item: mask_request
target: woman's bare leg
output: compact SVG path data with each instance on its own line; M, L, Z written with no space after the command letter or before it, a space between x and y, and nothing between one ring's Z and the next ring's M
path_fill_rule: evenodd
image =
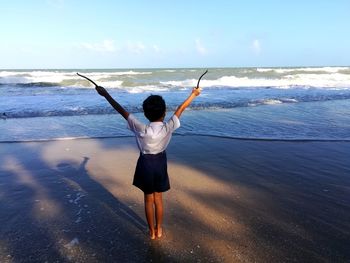
M154 220L154 216L155 212L154 210L154 206L155 200L153 192L152 194L146 194L144 195L145 213L147 221L149 227L149 231L151 239L155 239L155 235Z
M158 192L155 192L154 195L155 210L156 220L156 233L158 238L160 238L162 236L162 232L163 214L163 206L162 193Z

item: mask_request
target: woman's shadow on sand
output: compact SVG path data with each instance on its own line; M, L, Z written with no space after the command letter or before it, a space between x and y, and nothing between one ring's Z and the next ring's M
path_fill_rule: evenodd
M117 216L122 220L130 223L135 227L144 233L146 232L147 226L144 220L128 206L122 202L115 196L112 194L103 186L98 182L92 178L88 171L86 167L90 159L89 157L84 157L77 169L73 163L69 162L61 162L56 166L58 171L61 171L62 176L65 177L69 176L68 180L75 182L76 186L81 190L78 191L83 192L84 198L86 194L89 200L93 199L93 203L98 204L104 207ZM90 209L94 211L94 208Z

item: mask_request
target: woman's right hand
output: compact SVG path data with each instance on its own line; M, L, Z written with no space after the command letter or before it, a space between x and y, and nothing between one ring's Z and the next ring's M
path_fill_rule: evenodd
M198 88L193 88L192 93L193 94L196 96L200 95L201 91L202 91L200 87Z

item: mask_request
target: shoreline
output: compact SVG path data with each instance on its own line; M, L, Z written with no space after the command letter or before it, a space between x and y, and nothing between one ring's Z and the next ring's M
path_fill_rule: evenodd
M153 242L148 239L143 209L143 193L131 184L138 153L133 137L9 143L0 143L0 224L0 262L60 261L65 262L147 261L186 262L192 261L221 262L244 262L345 261L350 260L348 249L350 242L350 175L350 142L312 142L235 140L226 138L180 135L174 136L168 148L168 167L172 190L165 193L164 238Z
M220 135L196 134L197 135L191 134L178 134L174 133L172 137L184 137L188 136L203 137L223 139L242 141L255 141L278 142L290 142L301 143L306 142L304 143L311 142L342 142L346 143L350 142L350 139L341 139L323 138L325 139L319 138L294 138L296 139L290 138L261 138L239 137ZM119 135L115 136L107 136L85 137L63 137L59 138L39 139L20 140L6 141L0 141L0 145L3 144L18 143L43 142L60 141L83 140L113 139L134 138L134 135Z

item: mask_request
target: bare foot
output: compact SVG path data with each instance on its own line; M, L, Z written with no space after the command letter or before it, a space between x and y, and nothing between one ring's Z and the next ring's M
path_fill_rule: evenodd
M157 238L161 238L162 236L162 227L158 227L156 232Z
M156 236L155 231L154 230L150 230L149 233L149 235L152 241L153 240L157 237Z

